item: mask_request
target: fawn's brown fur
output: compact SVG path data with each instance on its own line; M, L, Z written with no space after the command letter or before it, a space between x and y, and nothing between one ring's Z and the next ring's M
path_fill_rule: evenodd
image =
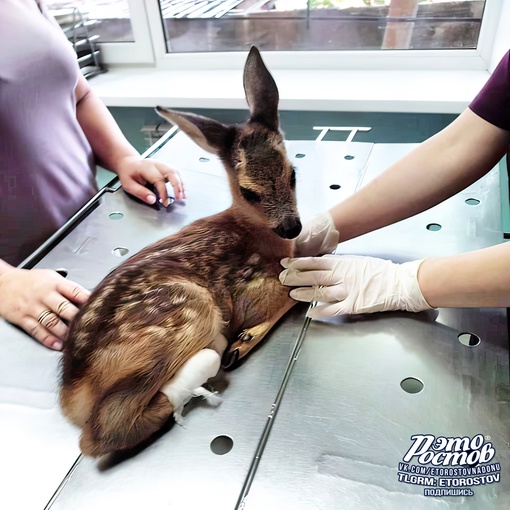
M145 248L112 271L98 286L71 324L64 351L61 397L61 406L66 416L83 429L80 446L84 454L94 456L133 447L160 429L173 412L172 404L160 390L184 363L200 350L209 347L222 351L229 342L224 357L228 364L234 364L260 342L271 328L294 303L278 280L281 259L292 255L292 239L299 234L301 227L296 207L294 170L286 155L278 118L278 90L257 49L252 47L245 64L244 84L251 115L247 123L230 127L197 115L177 112L158 107L159 114L177 125L203 148L218 155L226 168L233 197L232 206L224 212L195 222L179 232Z

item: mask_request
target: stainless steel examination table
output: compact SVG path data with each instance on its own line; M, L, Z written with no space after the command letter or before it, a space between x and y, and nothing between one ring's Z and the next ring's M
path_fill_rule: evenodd
M8 323L0 322L0 440L1 444L0 509L102 510L111 509L311 510L418 509L510 509L510 400L507 310L445 309L418 314L392 313L307 322L305 305L298 305L278 324L266 341L235 371L220 374L213 384L224 400L217 409L195 399L188 405L183 426L174 425L137 455L96 460L79 456L78 433L59 413L57 394L60 354L44 348ZM171 131L149 154L181 170L188 196L186 203L176 202L166 210L139 204L113 185L103 191L69 228L40 251L36 266L64 270L72 280L92 289L113 267L149 243L176 231L196 219L222 210L231 204L226 177L218 160L192 143L184 134ZM484 178L442 204L411 219L340 245L341 252L388 257L396 261L463 252L502 242L498 168ZM414 144L377 144L348 142L290 141L287 150L297 169L298 203L303 221L340 201L413 148ZM448 439L452 452L465 453L463 462L433 465L442 451L422 448L424 456L407 462L403 459L419 435Z

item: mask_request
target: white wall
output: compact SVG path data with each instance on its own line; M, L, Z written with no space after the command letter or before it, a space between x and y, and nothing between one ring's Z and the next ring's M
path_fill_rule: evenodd
M492 56L489 69L493 71L502 57L510 48L510 0L503 0L503 4L500 16L501 16L495 36Z

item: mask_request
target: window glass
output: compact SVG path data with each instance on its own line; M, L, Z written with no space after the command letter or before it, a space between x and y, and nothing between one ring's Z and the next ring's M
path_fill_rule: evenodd
M128 0L46 0L51 12L60 24L69 35L72 31L79 28L81 34L85 31L98 42L133 42L134 40L131 23Z
M439 49L450 48L476 48L484 8L485 0L159 0L166 38L168 52L184 52L233 51L245 50L253 44L266 51L327 50Z

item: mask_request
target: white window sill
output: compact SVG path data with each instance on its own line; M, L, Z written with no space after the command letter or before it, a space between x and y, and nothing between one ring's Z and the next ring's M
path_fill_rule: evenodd
M280 110L289 110L442 113L460 113L473 99L488 79L490 73L481 70L457 71L436 70L389 71L347 70L277 70L272 72L280 92ZM242 72L233 70L161 70L150 68L115 68L90 80L91 86L107 106L144 107L164 106L178 108L198 108L243 109L247 108L242 83Z

